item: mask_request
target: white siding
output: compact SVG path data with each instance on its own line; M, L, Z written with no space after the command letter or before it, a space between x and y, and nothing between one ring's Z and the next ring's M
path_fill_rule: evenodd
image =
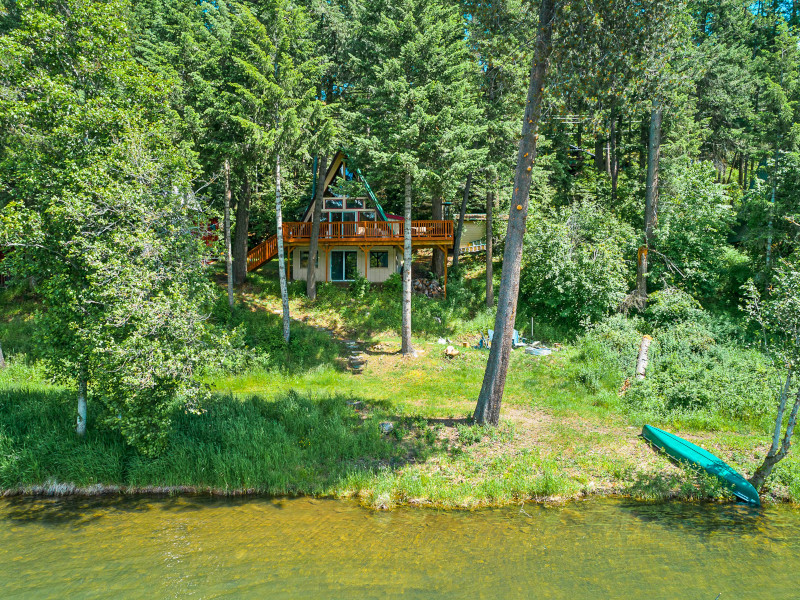
M392 247L377 246L371 248L370 251L388 251L388 266L384 268L376 268L368 267L367 272L367 277L370 282L381 283L397 270L399 263L396 249ZM293 280L307 280L307 270L300 267L300 252L307 252L309 248L305 247L296 247L292 253L292 271L291 276ZM358 274L364 277L365 269L365 258L364 253L360 248L353 246L332 246L327 255L329 259L332 251L356 251L358 256ZM330 280L330 274L329 267L325 265L326 254L324 250L319 249L319 265L316 271L316 282L326 282L326 270L328 280Z
M465 221L460 242L460 249L463 249L472 242L484 240L486 236L486 221Z

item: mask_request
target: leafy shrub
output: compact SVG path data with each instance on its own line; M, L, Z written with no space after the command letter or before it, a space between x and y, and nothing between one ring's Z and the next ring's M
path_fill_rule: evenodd
M774 408L774 397L780 376L767 357L759 351L722 339L703 323L711 319L686 294L664 294L653 306L653 322L647 323L639 317L632 318L616 315L592 327L577 342L578 353L572 379L593 394L616 392L625 378L629 379L630 387L621 398L622 406L626 411L644 419L683 421L697 427L716 428L731 422L758 424L766 422ZM649 362L645 379L640 381L633 377L643 330L649 330L653 338L649 353Z
M599 321L619 305L628 290L626 258L634 255L636 237L632 228L595 204L587 202L549 212L535 213L530 217L525 242L520 285L521 304L539 315L550 317L574 327L586 320Z
M349 284L349 290L353 297L360 298L364 298L370 289L370 284L369 280L365 277L359 275Z
M738 262L730 252L728 241L736 216L724 186L716 181L716 171L710 162L679 164L665 170L664 184L659 200L659 222L656 231L656 246L661 255L667 257L669 261L652 259L650 281L665 281L667 286L680 285L692 295L705 301L715 301L721 296L720 291L731 288L730 279L736 271L730 268L731 262Z
M702 315L703 309L699 302L689 294L675 287L670 287L651 293L648 297L648 304L646 313L647 319L657 327L663 327L670 324L679 323L698 319Z
M402 291L402 273L396 272L390 275L383 283L383 289L388 292L392 294L397 294L399 295Z

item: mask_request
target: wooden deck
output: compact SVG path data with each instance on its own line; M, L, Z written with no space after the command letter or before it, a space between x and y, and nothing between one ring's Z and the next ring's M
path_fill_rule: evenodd
M357 246L365 250L375 246L389 246L402 247L404 243L405 225L403 221L361 221L353 222L320 223L319 246ZM417 220L412 222L411 230L412 246L417 247L435 247L446 251L452 247L454 236L454 223L448 220ZM288 254L294 247L310 245L312 222L289 222L283 224L283 240ZM252 271L277 255L277 236L272 236L248 252L248 271Z
M361 221L353 222L320 223L319 242L322 245L403 245L405 230L405 221ZM413 246L430 246L453 245L453 222L448 220L420 220L412 221L411 232ZM286 244L299 245L310 243L312 222L297 222L283 224L283 237Z

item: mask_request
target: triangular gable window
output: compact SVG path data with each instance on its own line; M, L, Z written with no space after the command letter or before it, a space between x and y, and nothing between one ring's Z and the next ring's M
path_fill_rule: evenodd
M316 183L325 186L322 211L321 222L383 221L387 220L382 208L375 197L366 181L358 170L354 173L348 169L346 156L340 150L334 157L327 170L325 181ZM313 199L304 216L303 221L312 221L314 201Z

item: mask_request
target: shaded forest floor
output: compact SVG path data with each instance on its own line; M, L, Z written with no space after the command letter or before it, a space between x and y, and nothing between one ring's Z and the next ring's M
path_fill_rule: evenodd
M74 392L49 382L41 364L25 355L34 351L25 337L36 298L6 305L0 324L0 333L13 340L7 369L0 374L0 488L8 492L180 491L355 497L373 508L403 504L446 507L472 507L530 501L556 502L591 495L624 495L644 500L683 499L720 500L731 499L715 480L671 463L638 438L643 421L625 413L618 394L622 381L611 381L591 392L579 383L581 356L566 337L561 350L543 358L513 351L500 428L482 428L470 422L489 352L473 348L490 319L480 308L458 308L438 300L415 299L418 357L401 357L396 326L400 306L392 292L372 289L358 298L352 290L324 285L317 302L309 302L295 283L291 299L293 342L286 348L280 340L280 304L275 277L268 271L255 274L237 293L240 323L254 348L266 348L263 362L235 372L210 368L204 378L213 391L203 415L178 414L167 452L157 459L144 458L126 445L117 433L95 426L83 441L72 435ZM735 422L715 431L691 429L682 423L653 422L700 444L749 476L767 446L767 430ZM800 462L790 456L770 483L766 498L778 501L800 501ZM479 297L482 271L477 263L468 268L463 284ZM349 368L348 357L354 350L367 362L359 374ZM440 337L459 349L457 357L446 357ZM99 418L97 403L90 403L90 420Z

